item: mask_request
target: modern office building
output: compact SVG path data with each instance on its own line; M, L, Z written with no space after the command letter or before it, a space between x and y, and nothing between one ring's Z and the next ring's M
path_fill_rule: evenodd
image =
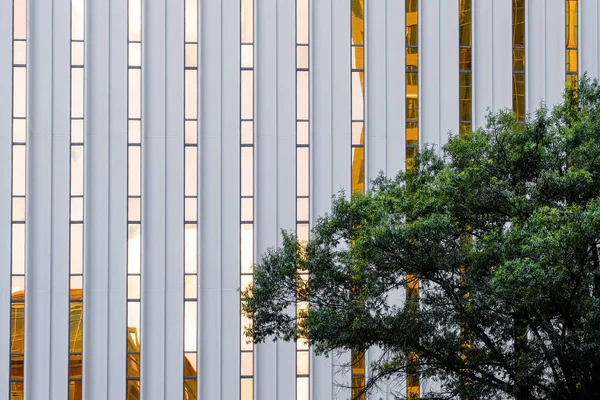
M307 342L248 344L240 329L251 322L240 317L241 292L252 280L252 262L281 239L280 228L291 229L307 240L311 224L329 209L332 193L365 191L379 171L395 175L422 144L442 144L449 133L483 126L488 109L513 108L521 119L543 101L550 105L559 102L563 88L586 70L591 77L600 77L600 1L591 0L0 0L0 400L84 399L88 400L153 399L298 400L347 399L366 381L369 361L376 353L315 356ZM388 399L427 392L429 383L414 373L401 381L382 385L368 398ZM359 361L345 368L353 355ZM409 298L419 288L408 287Z

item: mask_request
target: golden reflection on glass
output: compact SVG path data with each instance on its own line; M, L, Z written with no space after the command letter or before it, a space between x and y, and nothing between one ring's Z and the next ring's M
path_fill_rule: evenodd
M364 171L364 161L365 151L364 147L355 147L352 152L352 189L353 193L363 193L365 188Z
M460 134L471 130L472 116L472 41L471 0L459 0L459 94L459 130Z
M566 82L566 86L577 89L578 85L578 5L578 0L565 0L565 41L566 45L565 56Z
M25 281L24 276L14 276L12 277L11 288L11 293L14 293L25 290Z
M513 50L512 62L513 64L513 85L512 89L513 99L513 110L518 120L524 120L525 116L525 27L525 0L513 0L512 5L512 18L513 32L512 36Z
M465 74L460 74L459 79L460 112L460 121L470 121L471 119L472 102L471 95L472 92L471 87L471 81L472 75L464 73Z
M518 120L523 120L525 116L525 76L522 72L521 74L513 74L513 109L516 115Z
M13 275L21 275L25 273L25 224L12 224L12 241L11 246L12 250L11 254L12 258L12 264L11 271Z

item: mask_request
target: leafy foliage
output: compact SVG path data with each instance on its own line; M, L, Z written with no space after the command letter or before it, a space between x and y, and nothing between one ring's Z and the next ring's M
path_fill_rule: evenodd
M452 398L583 399L600 398L600 274L598 248L600 240L600 85L584 77L576 92L567 88L563 102L551 111L543 106L523 123L516 120L514 114L505 110L489 117L486 128L449 139L441 153L426 148L415 160L414 168L393 178L378 177L369 193L347 199L343 193L334 198L331 212L317 221L309 243L298 243L292 233L284 233L281 247L267 252L255 267L255 281L243 310L255 323L246 332L257 343L271 337L289 340L307 336L315 350L323 355L335 350L364 350L377 345L385 356L372 362L367 390L382 380L402 380L411 366L406 354L418 353L420 375L440 381L440 392L428 394L429 398ZM419 279L419 303L391 301L403 297L407 274ZM307 312L294 312L297 300L311 302ZM310 272L309 283L297 278L299 269Z

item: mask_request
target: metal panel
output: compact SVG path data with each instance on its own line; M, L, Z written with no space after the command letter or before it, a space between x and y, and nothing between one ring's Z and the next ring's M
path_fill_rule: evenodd
M580 61L580 75L587 71L591 77L600 77L600 5L597 0L579 0L579 13L580 29L579 33Z

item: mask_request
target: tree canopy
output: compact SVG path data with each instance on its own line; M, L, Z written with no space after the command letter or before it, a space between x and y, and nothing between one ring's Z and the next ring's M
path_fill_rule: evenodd
M577 90L566 89L563 102L551 110L542 106L522 123L508 110L489 115L486 127L450 138L442 149L426 148L415 159L413 167L395 177L378 177L367 194L348 197L341 193L333 199L331 211L316 222L309 243L299 243L292 232L284 232L281 246L266 253L255 266L253 287L243 293L247 298L242 310L254 323L246 332L256 343L271 338L289 340L307 336L316 352L324 355L334 350L366 350L376 345L384 356L370 362L367 390L383 380L401 380L417 366L421 377L439 381L437 393L422 394L422 398L600 399L600 85L583 77ZM408 279L418 279L418 299L391 302L391 293L404 293ZM295 312L297 301L309 302L308 308ZM310 273L308 282L298 277L299 270Z

